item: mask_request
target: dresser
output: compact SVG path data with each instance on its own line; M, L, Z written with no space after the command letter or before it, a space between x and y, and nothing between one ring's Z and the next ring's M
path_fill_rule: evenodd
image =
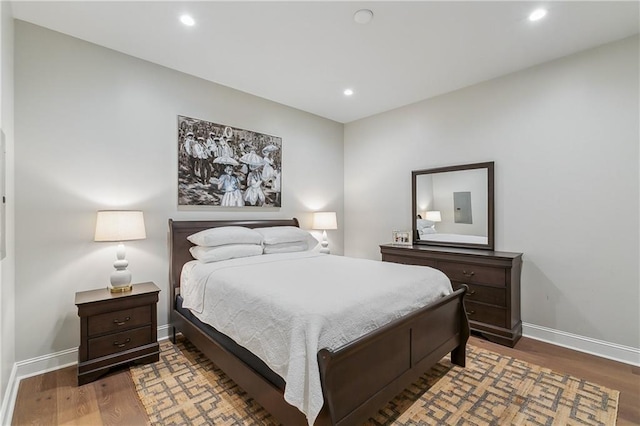
M406 246L380 245L382 260L396 263L427 266L438 269L445 273L451 281L454 289L459 289L464 283L470 288L464 300L471 330L482 335L488 340L507 346L513 347L522 335L522 329L520 303L520 282L522 259L522 253L500 252L496 251L428 246Z
M133 362L142 363L159 361L159 345L157 341L157 305L160 289L152 282L133 284L131 291L123 293L111 293L107 288L76 293L75 299L81 323L78 369L78 386L90 382L108 372L110 368Z

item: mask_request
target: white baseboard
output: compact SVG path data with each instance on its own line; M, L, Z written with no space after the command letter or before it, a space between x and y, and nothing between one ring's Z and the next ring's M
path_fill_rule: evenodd
M0 411L0 425L10 425L12 418L14 408L20 381L26 378L71 366L77 364L78 354L78 348L71 348L62 351L22 361L16 362L13 367L9 379L7 387ZM158 326L158 340L166 340L169 336L170 325Z
M0 409L0 425L11 425L12 418L15 402L16 401L19 383L19 380L16 380L17 368L16 364L14 364L11 371L8 382L6 391Z
M640 366L640 349L617 344L587 337L532 324L523 323L523 336L582 352L628 364Z
M170 329L169 325L158 326L157 337L158 335L158 340L165 340L169 338Z

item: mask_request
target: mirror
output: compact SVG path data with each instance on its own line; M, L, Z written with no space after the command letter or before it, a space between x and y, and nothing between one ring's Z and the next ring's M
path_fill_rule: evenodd
M412 171L412 185L413 239L415 244L455 247L494 249L494 162L487 162Z

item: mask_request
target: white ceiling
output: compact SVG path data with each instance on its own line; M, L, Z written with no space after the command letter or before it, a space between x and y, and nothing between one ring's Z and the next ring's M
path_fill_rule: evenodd
M46 1L42 2L20 1L12 4L14 17L230 87L344 123L451 91L576 52L639 33L639 2L545 1L510 2L398 1L377 2L321 1L302 2L238 1L218 2L116 1ZM367 25L354 23L353 13L362 7L374 11L374 19ZM537 22L527 21L528 14L541 5L549 10L547 17ZM198 23L193 27L186 27L177 20L182 13L190 13ZM353 88L353 97L344 97L344 88Z

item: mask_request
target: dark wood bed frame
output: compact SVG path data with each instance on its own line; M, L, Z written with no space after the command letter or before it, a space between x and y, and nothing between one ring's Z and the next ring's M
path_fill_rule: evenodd
M359 425L382 407L449 353L453 364L465 367L466 343L469 337L469 328L463 301L466 287L434 303L386 325L336 350L321 349L318 356L324 400L324 406L314 425ZM220 368L246 392L285 425L307 425L307 419L300 411L284 400L283 391L214 340L179 312L176 308L176 297L179 290L181 269L186 262L192 260L189 249L192 245L186 238L190 234L209 228L224 226L243 226L251 228L270 226L299 226L296 218L284 220L194 221L169 221L170 277L170 324L172 328L172 339L175 344L175 332L180 332Z

